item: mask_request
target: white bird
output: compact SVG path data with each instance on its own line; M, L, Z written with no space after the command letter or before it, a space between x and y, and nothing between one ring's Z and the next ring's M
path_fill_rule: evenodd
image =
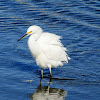
M28 29L26 34L19 39L17 40L19 41L26 36L30 35L29 39L28 40L28 46L30 51L32 55L35 59L38 66L39 65L41 68L41 76L43 79L43 69L45 68L49 68L50 72L50 76L52 76L51 69L51 68L55 68L59 66L63 66L64 63L68 63L68 61L70 58L67 54L66 52L67 50L63 45L60 40L62 38L59 36L51 33L45 32L43 32L42 28L38 26L34 25L32 27L31 25Z

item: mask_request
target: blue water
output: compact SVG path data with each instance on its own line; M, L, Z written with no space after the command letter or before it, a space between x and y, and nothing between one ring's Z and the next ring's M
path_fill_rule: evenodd
M98 0L42 0L0 0L0 100L57 100L100 100L100 1ZM38 25L44 29L42 30L49 32L54 33L63 37L61 40L65 47L67 47L69 51L67 52L71 58L68 64L58 68L52 69L53 77L62 78L73 78L76 80L66 80L52 79L49 85L49 78L43 78L41 86L40 83L40 68L37 66L28 49L27 42L28 37L18 42L17 41L24 33L25 35L27 28L31 25ZM44 70L44 75L47 76L49 75L49 70Z

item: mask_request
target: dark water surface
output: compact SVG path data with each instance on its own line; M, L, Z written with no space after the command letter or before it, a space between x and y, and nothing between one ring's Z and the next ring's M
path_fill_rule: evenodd
M0 0L0 100L100 100L100 0L44 0ZM52 69L53 77L62 78L75 78L75 80L64 80L52 79L51 85L48 78L44 78L40 87L40 68L37 66L28 49L27 42L27 37L18 43L17 40L25 33L27 29L30 25L38 25L42 27L44 31L48 31L49 32L54 33L63 37L62 41L64 45L69 49L68 53L71 58L68 64L58 68ZM43 75L48 76L49 74L49 70L45 70Z

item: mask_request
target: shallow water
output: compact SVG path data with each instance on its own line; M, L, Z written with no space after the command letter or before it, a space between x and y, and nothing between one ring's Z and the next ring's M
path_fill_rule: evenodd
M41 0L0 0L0 57L0 100L48 100L87 100L100 100L100 44L100 1L98 0L50 0L45 0L47 1ZM49 78L43 78L42 83L40 81L40 68L37 66L28 49L27 42L28 37L24 39L18 43L17 40L25 33L27 29L31 25L38 25L42 27L44 31L54 33L63 37L62 42L65 46L69 50L68 53L71 58L68 64L58 68L52 70L53 75L54 79L51 80L51 85L49 82ZM44 70L44 75L47 76L49 75L49 70ZM61 80L59 79L73 78L76 80Z

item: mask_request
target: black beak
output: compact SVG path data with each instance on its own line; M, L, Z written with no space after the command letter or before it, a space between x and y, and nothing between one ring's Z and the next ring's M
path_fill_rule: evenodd
M17 42L24 38L24 37L28 35L29 34L24 34L21 38L17 40Z

